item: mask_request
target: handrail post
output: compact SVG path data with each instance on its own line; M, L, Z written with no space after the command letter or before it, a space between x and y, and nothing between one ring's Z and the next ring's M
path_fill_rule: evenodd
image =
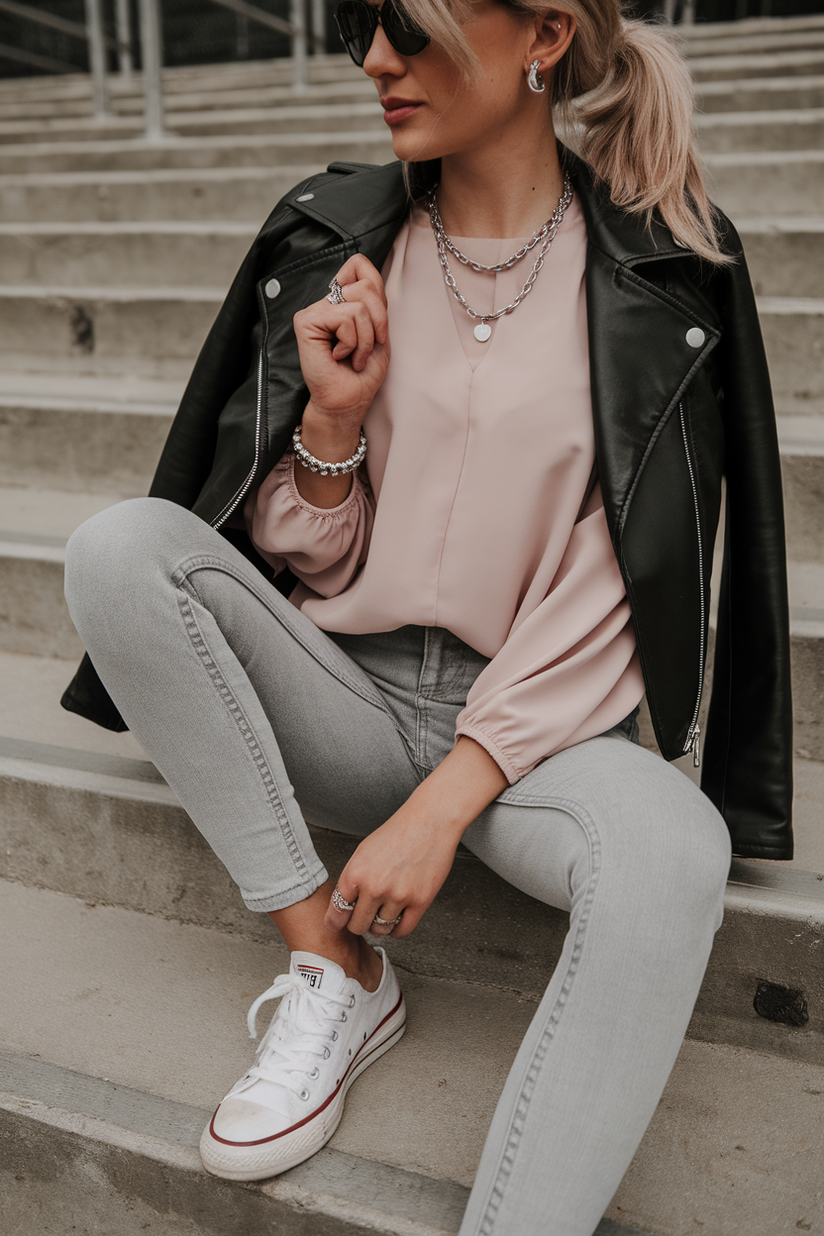
M163 65L163 36L161 24L161 10L158 0L140 0L140 42L143 65L143 107L145 111L145 134L147 142L160 142L166 135L166 128L163 124L163 83L161 77L161 69Z
M306 24L305 0L290 0L290 21L293 29L292 40L293 82L293 92L298 93L304 93L308 85Z
M125 81L130 80L133 68L131 29L129 6L129 0L115 0L116 35L118 47L118 62L120 74Z
M147 141L153 142L162 140L165 136L161 73L162 63L162 33L159 0L139 0L141 45L145 116L145 137Z
M103 120L111 115L110 101L106 77L106 55L102 17L101 0L85 0L86 22L90 68L91 72L94 115L96 119Z
M325 0L311 0L312 28L312 35L313 51L315 55L324 54L326 49L326 7Z

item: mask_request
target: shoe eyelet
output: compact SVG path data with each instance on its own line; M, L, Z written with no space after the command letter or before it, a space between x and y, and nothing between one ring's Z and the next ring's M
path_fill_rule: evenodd
M352 1054L352 1050L350 1048L348 1051L348 1055L350 1058Z
M299 1097L304 1101L308 1101L309 1097L310 1097L310 1093L308 1089L304 1088L300 1093Z
M365 1041L367 1037L367 1033L365 1031L363 1034L363 1041Z
M332 1031L332 1039L334 1043L338 1040L339 1036L337 1031Z
M344 1011L341 1016L340 1021L342 1022L346 1022L347 1020L347 1015Z
M329 1049L328 1047L324 1047L324 1059L329 1059L331 1054Z
M356 1000L354 994L350 996L349 1007L351 1008L355 1006Z
M307 1073L307 1077L311 1080L316 1080L319 1076L319 1070L316 1065L308 1075Z

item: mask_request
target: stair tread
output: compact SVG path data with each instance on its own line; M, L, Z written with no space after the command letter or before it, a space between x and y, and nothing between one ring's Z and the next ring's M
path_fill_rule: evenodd
M128 376L60 374L39 372L19 372L3 369L0 393L0 407L47 407L71 409L94 409L113 411L152 413L167 416L177 407L184 388L184 382Z
M77 769L104 776L147 781L157 779L140 744L130 732L115 734L59 707L59 699L76 670L76 662L0 651L0 679L4 682L0 701L0 760L22 760L56 769ZM786 868L824 872L824 764L799 756L795 761L795 812L796 856ZM764 864L765 872L783 872L785 865ZM690 766L688 757L683 763Z
M48 1112L63 1107L97 1121L191 1150L210 1109L251 1060L244 1015L251 1000L286 963L282 948L113 907L93 906L65 895L5 883L1 899L5 938L14 943L0 955L4 1001L0 1011L0 1068L13 1095L32 1104L27 1117L49 1119ZM800 1220L815 1201L819 1150L824 1130L824 1069L735 1048L688 1041L682 1049L656 1115L608 1214L650 1232L672 1219L689 1195L697 1219L717 1236L745 1230L775 1230L790 1197ZM429 979L399 971L411 1017L406 1037L352 1087L344 1119L324 1156L303 1167L282 1183L321 1180L336 1165L385 1167L414 1174L420 1193L418 1215L432 1223L439 1204L444 1231L454 1231L498 1092L535 1005L510 994L452 980ZM696 1169L697 1147L702 1163L723 1162L723 1172Z

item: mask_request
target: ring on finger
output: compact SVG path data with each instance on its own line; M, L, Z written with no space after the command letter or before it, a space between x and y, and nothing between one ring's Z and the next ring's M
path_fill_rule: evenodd
M331 900L335 908L342 912L352 912L355 908L355 902L348 902L342 895L337 885L333 892Z
M326 298L332 305L338 305L346 303L343 294L342 288L336 277L333 277L329 284L330 291Z
M403 912L395 918L390 920L383 918L376 914L373 919L373 924L381 926L387 926L394 927L400 922Z

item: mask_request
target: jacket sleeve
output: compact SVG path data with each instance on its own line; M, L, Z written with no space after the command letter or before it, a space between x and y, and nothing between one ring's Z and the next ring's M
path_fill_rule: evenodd
M232 395L249 381L256 336L260 331L256 286L264 256L272 253L287 222L283 198L272 212L242 264L200 352L167 439L149 493L192 509L213 466L220 415ZM62 707L117 733L127 728L89 658L86 654L60 700Z
M701 786L723 814L732 834L733 852L757 857L791 859L786 839L792 800L792 716L789 617L780 459L768 368L753 293L743 255L727 277L728 294L722 309L721 367L727 496L725 546L719 602L713 681ZM736 845L739 832L749 831L749 822L757 820L764 845ZM729 224L734 247L740 252L740 242Z

